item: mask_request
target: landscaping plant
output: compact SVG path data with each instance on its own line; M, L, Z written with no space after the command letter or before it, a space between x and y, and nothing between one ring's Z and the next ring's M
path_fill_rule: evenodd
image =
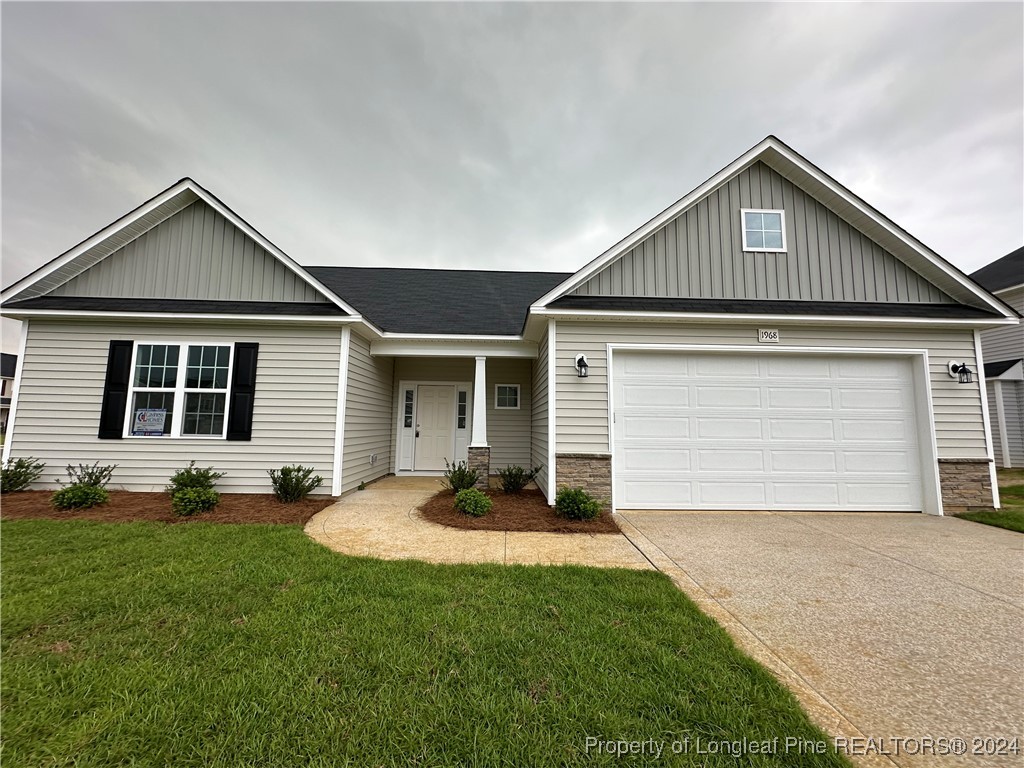
M102 466L97 462L92 465L81 464L77 465L67 465L66 471L70 480L70 485L79 485L103 488L108 484L117 465L108 465Z
M481 517L487 514L492 508L492 501L487 495L479 490L472 488L459 490L455 496L455 508L466 514L475 517Z
M186 468L176 471L171 477L166 490L173 496L178 492L186 489L195 488L212 489L216 481L226 474L222 472L216 472L212 467L202 468L196 468L194 459Z
M53 494L51 501L54 507L61 510L80 509L86 509L109 501L109 492L102 486L79 483L74 483L64 486Z
M9 459L0 470L0 492L5 493L23 490L40 477L45 466L44 462L39 462L31 457Z
M570 520L588 520L596 518L600 513L602 508L601 503L592 497L581 488L563 488L557 493L555 507L557 514Z
M283 466L280 470L268 470L272 483L275 496L282 502L293 502L301 500L324 482L324 477L317 475L313 475L313 468L296 465Z
M211 510L219 503L220 498L218 492L212 488L191 487L182 489L172 494L172 508L175 514L182 516L190 516Z
M500 479L503 492L508 493L517 493L520 491L539 474L541 468L537 467L529 471L518 465L511 465L497 471Z
M442 483L444 487L449 489L456 493L460 491L474 487L479 478L479 473L475 470L470 469L467 462L460 461L450 465L445 458L446 470L443 475Z

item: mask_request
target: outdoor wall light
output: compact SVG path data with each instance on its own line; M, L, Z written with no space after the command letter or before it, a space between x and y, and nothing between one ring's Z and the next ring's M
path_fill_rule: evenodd
M948 361L948 367L949 375L954 378L957 378L960 384L970 384L973 380L973 371L964 363L958 363L955 361Z
M588 375L589 365L584 354L580 354L576 356L574 365L578 373L578 378L586 378Z

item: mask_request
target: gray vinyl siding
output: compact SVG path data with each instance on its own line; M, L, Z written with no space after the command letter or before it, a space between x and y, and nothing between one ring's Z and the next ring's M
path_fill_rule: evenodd
M531 457L531 438L533 361L528 359L504 358L489 358L486 365L487 437L491 452L491 472L510 464L529 465ZM432 382L466 382L472 384L474 379L475 361L471 358L397 358L395 364L393 402L398 402L400 381ZM520 408L515 410L499 409L494 408L495 384L520 384ZM394 432L395 422L390 428Z
M331 492L340 342L340 329L273 326L209 325L55 321L32 319L29 328L14 435L10 435L13 457L33 456L47 464L42 481L34 487L54 488L68 463L117 464L110 487L135 491L162 490L173 472L194 458L199 465L210 466L227 473L216 485L221 492L272 492L267 470L296 463L311 467L326 480L317 493ZM252 441L236 441L208 438L134 438L99 440L97 434L109 345L112 339L177 342L204 341L256 341L259 345Z
M683 343L748 347L755 342L756 328L746 325L703 325L580 323L559 320L556 331L557 452L608 453L607 343ZM780 328L782 344L799 347L822 347L893 348L928 351L938 458L987 458L980 390L977 383L962 386L948 375L947 362L952 359L976 365L972 330L836 328L801 326ZM591 364L589 378L577 379L572 363L574 355L584 353Z
M327 301L320 293L203 201L197 201L142 234L90 268L51 291L51 295L72 296L217 300L322 302Z
M944 303L952 299L839 216L766 165L758 161L643 240L575 290L576 294L698 298L770 299L816 301ZM744 208L785 210L786 253L743 252L740 211Z
M546 332L538 344L538 357L534 364L531 430L531 467L540 467L541 470L536 479L538 487L546 493L549 468L549 447L548 432L549 428L548 369L548 337Z
M988 330L981 332L983 356L986 362L997 362L1024 358L1024 326L1019 321L1017 325L1006 326ZM1024 286L1003 293L999 295L1002 300L1019 312L1024 313Z
M362 481L367 483L388 474L390 470L394 428L392 399L394 363L393 358L370 356L369 343L354 332L350 337L342 474L342 493L355 490ZM371 458L375 454L377 459L371 464Z

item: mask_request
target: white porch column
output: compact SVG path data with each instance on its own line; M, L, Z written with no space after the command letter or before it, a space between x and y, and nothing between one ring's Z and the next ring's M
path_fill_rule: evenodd
M471 439L469 447L488 447L486 416L486 396L487 392L486 371L486 357L478 355L475 359L474 392L473 397L473 414Z

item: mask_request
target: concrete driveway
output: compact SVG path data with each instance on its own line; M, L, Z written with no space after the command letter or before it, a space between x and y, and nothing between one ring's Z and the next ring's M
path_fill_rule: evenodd
M872 738L863 751L892 753L852 757L862 765L1024 765L1024 756L971 755L974 739L1017 739L1024 751L1024 535L953 518L911 514L627 512L619 515L621 527L634 544L731 632L742 647L784 679L819 723L832 733ZM896 738L964 738L969 754L959 758L938 756L913 743L897 743ZM982 751L998 746L998 742L979 742Z

